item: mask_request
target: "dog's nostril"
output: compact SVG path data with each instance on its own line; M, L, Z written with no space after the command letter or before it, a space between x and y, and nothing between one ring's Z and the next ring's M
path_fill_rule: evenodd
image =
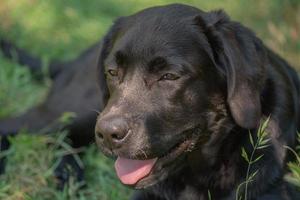
M97 132L97 134L98 138L103 139L103 134L99 132Z
M111 135L112 139L116 140L120 140L124 138L124 136L120 134L114 133Z

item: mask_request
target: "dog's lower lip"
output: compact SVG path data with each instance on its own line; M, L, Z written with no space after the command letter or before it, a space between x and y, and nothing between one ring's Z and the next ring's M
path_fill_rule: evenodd
M186 140L182 141L184 142L179 143L172 148L171 149L167 154L159 158L159 161L164 161L176 159L174 157L179 155L180 154L184 152L188 149L193 141L193 139L188 139Z
M183 142L179 143L172 148L170 150L168 153L158 158L157 162L156 163L153 167L149 174L143 178L138 181L135 185L131 185L133 186L137 185L140 182L146 179L154 173L156 173L152 171L158 170L159 172L159 170L167 165L169 165L172 161L176 160L176 158L185 152L191 151L188 149L192 147L193 147L193 142L196 141L196 137L199 137L195 135L192 135L189 139L185 139ZM159 167L156 165L160 165Z

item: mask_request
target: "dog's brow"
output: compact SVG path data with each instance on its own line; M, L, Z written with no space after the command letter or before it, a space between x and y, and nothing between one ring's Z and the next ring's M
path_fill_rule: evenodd
M161 70L167 66L167 64L168 64L166 59L160 56L159 56L157 57L156 57L150 60L150 62L148 62L148 70L151 72L156 72L160 70Z
M117 51L114 56L115 56L116 63L120 66L123 66L124 65L126 61L126 57L125 54L120 51Z
M117 68L118 66L117 65L119 64L117 64L115 59L114 58L109 56L106 60L105 58L104 64L105 68L109 67L110 68Z

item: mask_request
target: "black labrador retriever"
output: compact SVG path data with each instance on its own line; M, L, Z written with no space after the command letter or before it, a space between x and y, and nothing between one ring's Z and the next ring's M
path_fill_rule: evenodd
M74 60L66 63L54 62L50 64L50 75L53 79L53 85L46 101L17 118L0 120L0 133L3 138L1 148L8 147L5 135L16 134L20 129L25 127L31 132L37 132L46 128L57 129L56 118L66 111L75 112L77 117L67 128L74 147L85 145L92 141L97 114L94 110L103 111L99 117L96 126L96 140L103 152L109 156L118 157L115 166L118 175L122 183L141 190L135 195L134 199L208 199L208 194L214 199L235 199L238 186L242 186L239 191L243 196L247 167L247 163L241 155L241 147L249 153L253 150L249 137L249 129L253 139L261 122L270 117L267 129L269 141L267 147L257 151L258 156L265 155L251 166L250 173L259 170L247 187L247 199L299 199L292 196L292 189L282 180L288 153L284 145L294 147L299 123L299 82L296 72L282 59L271 51L248 29L236 22L231 21L225 13L221 11L207 13L189 6L174 4L167 6L150 8L128 17L123 17L117 20L101 43L94 45ZM40 72L42 62L3 40L0 45L4 55L11 57L16 54L18 62L28 65L33 72ZM78 179L82 180L82 170L67 156L60 165L57 172L63 183L66 179L64 166L71 163L77 171Z
M134 188L142 189L133 199L140 200L166 199L171 200L189 200L208 199L209 193L212 199L234 199L241 194L245 199L259 200L300 199L292 195L292 191L283 179L285 164L288 158L286 146L294 147L299 126L299 82L296 72L282 59L266 47L251 30L232 20L222 11L205 12L186 5L173 4L173 5L149 8L130 16L118 19L111 28L103 40L98 62L98 76L102 89L106 85L109 96L104 109L96 121L96 141L102 151L108 156L117 157L115 164L116 172L121 182ZM249 173L254 174L249 184L243 184L246 177L248 164L241 155L241 148L245 149L246 154L251 154L253 149L251 143L256 142L258 127L269 118L266 129L267 146L257 150L254 157L264 155L251 165ZM249 132L252 136L250 141Z

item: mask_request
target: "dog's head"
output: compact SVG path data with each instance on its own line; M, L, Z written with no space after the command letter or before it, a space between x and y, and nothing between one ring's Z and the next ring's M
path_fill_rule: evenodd
M231 127L227 124L221 125L230 121L234 124L247 129L256 127L261 115L260 100L263 79L263 53L260 49L260 43L250 31L237 23L230 21L226 15L220 11L207 13L188 6L178 5L165 6L147 9L134 15L118 19L103 40L98 63L101 89L107 89L108 93L107 104L97 121L96 130L96 142L106 155L118 157L115 165L118 176L123 183L137 188L146 187L164 179L172 173L184 166L186 156L196 148L201 149L210 139L212 132L220 132L223 127ZM218 123L217 128L213 123Z

